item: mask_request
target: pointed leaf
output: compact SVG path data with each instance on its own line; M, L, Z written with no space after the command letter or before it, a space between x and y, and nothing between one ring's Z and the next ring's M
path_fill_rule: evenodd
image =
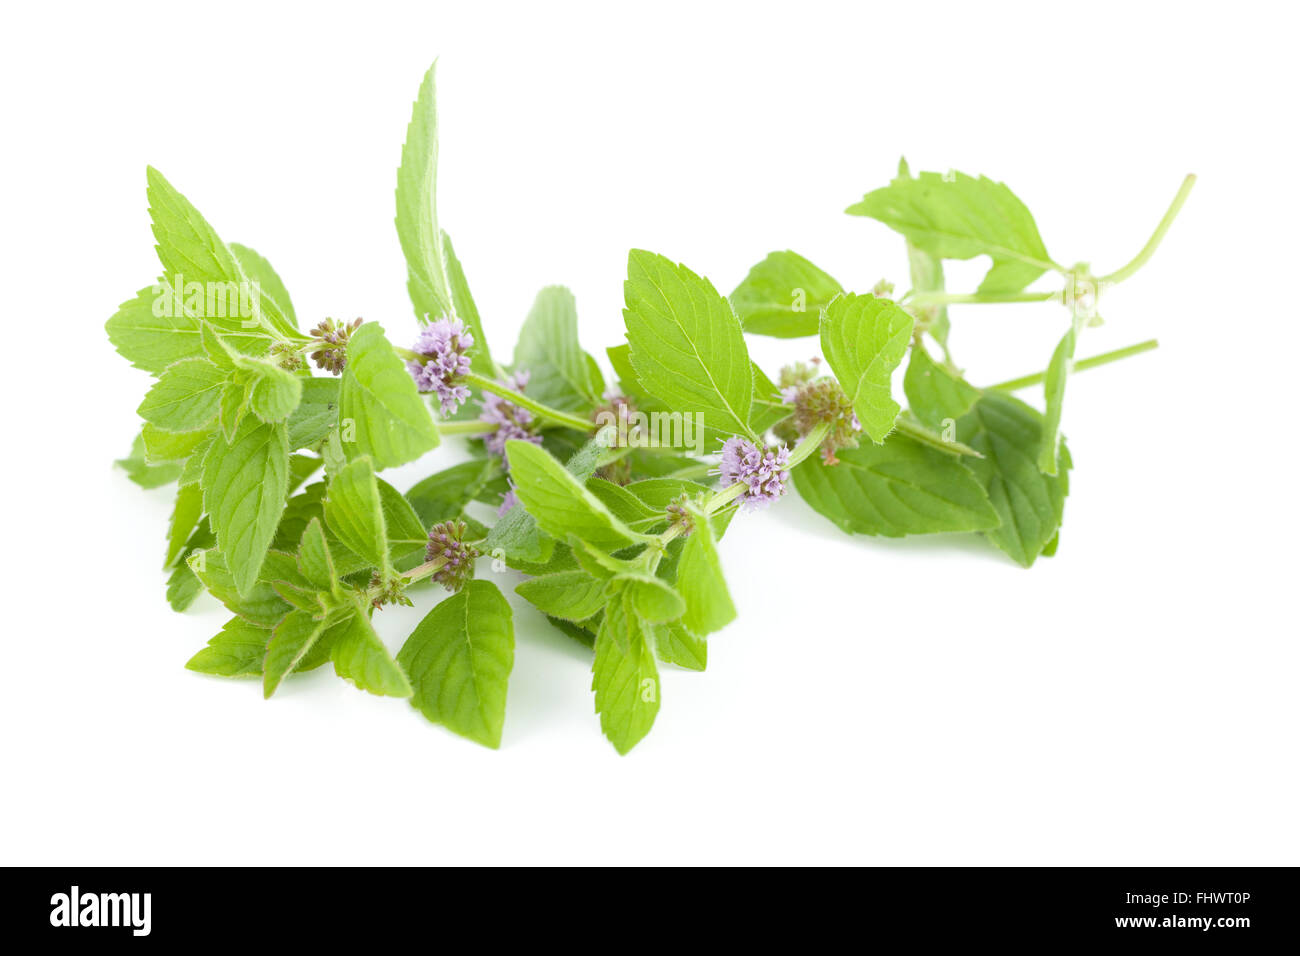
M912 318L890 300L867 295L848 294L833 301L822 314L821 345L826 359L852 403L865 433L879 444L892 429L900 407L891 396L891 375L905 353L912 329Z

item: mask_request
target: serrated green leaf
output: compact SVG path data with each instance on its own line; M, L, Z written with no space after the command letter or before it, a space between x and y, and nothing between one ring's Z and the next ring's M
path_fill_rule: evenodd
M246 594L241 594L237 588L232 574L227 566L225 556L218 549L196 549L186 557L187 564L210 593L233 613L255 624L269 628L273 627L291 608L276 591L270 582L259 579Z
M514 634L511 608L495 585L485 580L471 580L461 590L435 607L418 625L397 656L409 676L414 689L411 702L429 720L488 747L497 748L500 744L505 715L508 681L514 662Z
M122 303L106 324L106 332L115 349L136 367L157 375L169 366L180 360L203 357L204 353L200 340L198 323L181 308L172 307L170 290L160 284L140 290L135 297Z
M352 457L368 454L380 470L411 461L438 445L439 437L433 420L410 375L376 323L365 323L350 336L340 392L339 420L345 437L354 442Z
M315 617L306 610L296 609L285 616L275 627L266 648L263 664L263 688L264 698L270 698L286 675L295 669L306 657L328 626L325 617Z
M595 642L592 689L595 693L595 704L603 732L621 755L628 752L651 730L660 706L660 683L653 651L625 595L622 600L612 602L607 609Z
M435 73L436 61L423 78L408 127L398 174L396 197L396 223L399 240L408 266L408 290L418 318L426 322L452 314L452 302L443 250L443 238L438 226L436 206L436 185L438 143Z
M958 438L983 453L983 459L965 458L964 463L981 483L1001 521L997 529L986 532L990 540L1019 564L1027 568L1054 541L1062 519L1071 463L1067 447L1061 444L1061 472L1055 476L1041 474L1036 461L1042 440L1043 420L1040 413L1014 398L995 392L986 392L968 415L958 422Z
M516 586L516 592L548 616L576 622L587 620L599 612L605 605L606 581L581 570L569 570L527 579Z
M185 665L188 670L224 677L252 677L260 675L267 645L272 633L269 629L258 626L240 617L236 617L225 623L220 632L208 641L208 645L193 656Z
M246 381L242 379L235 379L226 383L221 392L219 420L220 429L227 442L232 441L244 416L248 402L249 392Z
M340 381L334 378L314 377L301 379L302 391L300 402L288 418L288 438L291 450L311 447L319 443L338 422Z
M970 411L980 392L960 377L934 362L922 346L915 343L904 377L904 391L907 396L910 410L923 424L936 429L942 428L948 418L954 422Z
M279 422L289 418L300 402L303 389L303 379L271 363L255 359L241 358L237 360L237 366L250 376L248 387L248 406L250 411L264 422Z
M331 531L347 548L367 561L370 566L382 569L386 577L392 572L387 545L387 528L378 485L371 460L363 457L355 460L331 477L325 502L325 521Z
M403 670L394 659L373 628L366 608L354 596L355 606L353 612L347 615L339 626L339 632L330 649L330 658L339 676L354 683L359 688L376 695L404 698L412 696L412 688Z
M289 473L287 435L283 424L267 424L245 417L232 440L219 433L207 451L200 483L203 490L205 510L239 593L246 596L256 581L267 551L275 534L287 494Z
M297 318L287 288L268 260L251 248L237 243L230 243L229 247L247 277L259 285L264 303L269 298L274 310L292 326L297 326Z
M631 363L643 388L676 411L704 414L705 426L722 434L752 436L749 423L753 392L753 372L740 323L726 298L720 295L709 281L659 255L634 249L629 255L628 278L625 284L625 312Z
M818 512L848 533L901 537L905 535L992 530L1001 523L981 484L964 462L978 459L960 459L928 447L904 435L894 435L882 445L838 450L839 465L827 466L815 455L793 470L794 483L801 496Z
M150 389L138 409L140 416L159 429L171 432L191 432L205 428L217 415L221 391L227 374L205 359L184 359L168 367Z
M507 455L518 498L541 530L553 536L562 538L571 534L600 548L615 549L627 546L639 540L639 536L614 516L605 505L562 465L544 450L528 442L515 440L507 443Z
M515 371L526 370L529 375L526 390L529 396L546 405L568 411L587 410L599 404L605 385L599 369L579 344L576 306L572 293L565 287L553 286L540 290L521 329L514 355Z
M660 661L673 664L693 671L705 671L707 664L707 641L691 633L679 621L652 626L656 656Z
M681 619L682 626L695 635L702 637L721 629L734 620L737 612L728 590L710 523L696 515L693 530L683 545L676 572L677 587L685 603L685 609Z
M147 170L149 204L158 255L165 271L161 285L173 289L172 304L182 304L190 318L209 321L220 330L240 334L243 342L264 337L268 346L272 335L293 337L298 334L283 317L264 308L261 297L251 295L253 285L234 255L200 213L156 170L151 167ZM202 306L187 292L192 284L202 290ZM174 294L177 283L182 283L181 295Z
M133 442L130 453L126 458L115 460L114 464L125 471L129 479L144 489L150 489L163 486L177 480L181 473L182 467L179 463L170 463L158 465L149 464L146 459L144 440L141 435L137 435Z
M185 462L210 439L211 432L204 430L177 433L166 431L147 422L142 426L141 437L143 441L145 460L150 464L164 464L170 462Z
M891 375L905 354L912 329L912 318L890 300L867 295L847 294L836 299L823 311L821 323L821 346L827 361L853 405L864 432L875 442L880 443L893 428L900 407L891 394Z
M785 403L777 387L758 365L753 363L754 399L751 411L750 427L755 434L762 435L779 423L791 417L795 410L791 405Z
M981 292L1018 292L1047 270L1056 268L1045 248L1030 212L1005 185L982 176L977 178L960 173L942 174L922 172L916 178L901 176L887 186L867 194L862 201L849 207L847 213L874 218L900 233L921 250L943 259L969 259L979 255L990 255L994 264L979 287Z
M664 623L681 618L686 610L686 604L682 596L669 584L650 574L617 575L611 584L612 592L622 591L627 597L628 605L642 623Z
M784 338L818 335L820 311L844 290L836 280L800 255L788 250L771 253L751 269L745 279L729 297L746 332Z
M333 591L339 587L339 579L320 519L314 516L308 523L302 534L298 551L299 568L303 576L318 589Z

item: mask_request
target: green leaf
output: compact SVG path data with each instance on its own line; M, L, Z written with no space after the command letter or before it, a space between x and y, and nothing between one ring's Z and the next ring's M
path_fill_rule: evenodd
M529 374L526 391L529 396L546 405L568 411L587 410L599 404L605 386L598 366L579 344L576 307L572 293L565 287L553 286L541 289L521 329L514 355L515 371L526 370Z
M181 433L165 431L146 421L142 428L141 435L143 442L145 460L151 464L162 464L170 462L185 462L210 440L211 434L207 429Z
M894 435L882 445L838 450L839 465L827 466L815 455L794 469L793 478L800 495L818 512L847 532L898 537L903 535L992 530L1001 523L981 484L963 462L978 459L960 459L928 447L904 435Z
M488 487L497 483L502 474L498 459L494 456L490 458L467 461L429 476L410 488L405 496L426 528L439 521L462 517L465 505L472 500L482 500ZM492 494L499 505L501 491Z
M408 266L408 290L418 318L424 322L452 315L452 298L444 259L443 238L438 226L436 207L436 178L438 155L435 62L423 79L408 128L399 169L396 194L396 223L399 240Z
M409 675L414 689L411 703L429 720L488 747L499 748L504 723L508 681L514 659L514 636L511 608L495 585L485 580L472 580L461 590L435 607L419 624L397 656Z
M266 647L263 669L263 688L264 698L270 698L286 675L293 671L307 656L317 641L326 631L328 624L327 619L315 617L307 611L296 608L283 618L276 626Z
M340 380L333 378L316 377L301 379L302 391L300 402L288 419L288 437L290 448L295 450L314 446L321 441L338 422Z
M994 264L978 289L982 292L1019 292L1045 271L1057 268L1047 253L1029 209L1004 185L982 176L977 178L960 173L941 174L922 172L918 177L900 176L887 186L867 194L862 201L849 207L847 213L875 218L906 237L916 247L934 256L947 259L969 259L981 254L991 256Z
M183 308L173 307L170 289L159 284L140 290L135 297L123 303L105 325L107 334L115 349L136 367L157 375L173 363L186 359L203 357L204 353L199 337L198 323L189 316Z
M114 464L124 470L129 478L142 488L149 489L163 486L177 480L181 472L181 465L177 463L170 463L159 465L153 465L146 462L144 438L138 434L133 443L130 453L126 458L115 460Z
M671 663L689 670L704 671L707 665L707 641L691 633L679 621L653 626L654 646L656 654L660 661Z
M340 632L331 645L330 658L339 676L352 682L361 689L377 695L404 698L412 696L412 688L403 670L394 659L376 633L369 618L369 610L354 597L355 609L339 624Z
M387 528L378 485L371 460L363 457L355 460L331 477L328 487L328 496L325 502L325 520L331 532L349 549L367 561L370 566L380 568L387 578L392 572L387 545Z
M248 375L248 407L262 422L280 422L290 417L300 402L303 390L303 378L269 362L241 357L237 362L237 366Z
M323 590L336 591L339 586L338 574L319 518L313 517L308 523L302 534L298 554L299 569L305 578L317 588Z
M298 334L283 317L263 308L262 299L251 295L253 286L233 253L196 209L156 170L151 167L147 170L149 204L158 255L165 271L161 285L172 289L171 305L181 305L190 318L207 320L221 330L238 333L244 341L265 337L267 346L272 334L293 338ZM192 285L198 292L197 296L190 293Z
M948 418L954 422L969 411L979 396L979 390L934 361L920 344L914 344L904 379L904 388L911 412L924 424L932 428L942 428Z
M694 521L695 527L684 543L676 571L676 582L686 606L680 622L689 632L702 637L719 630L735 619L737 612L730 596L722 570L711 525L697 514Z
M603 732L621 755L628 752L651 730L660 706L659 677L653 651L635 614L628 605L629 599L624 597L610 604L596 638L592 688L595 693L595 704Z
M258 625L271 628L291 609L270 583L261 579L245 594L240 594L222 553L216 549L196 549L186 558L187 564L212 595L233 613Z
M516 592L548 616L576 622L587 620L599 612L605 605L606 582L581 570L570 570L527 579L516 586Z
M171 567L180 556L191 535L198 525L203 513L202 493L197 483L179 487L169 525L168 542L164 569Z
M1046 372L1044 387L1045 393L1045 411L1042 438L1037 457L1038 468L1046 475L1055 476L1058 472L1058 460L1061 441L1060 427L1067 380L1072 369L1078 332L1073 325L1066 333L1055 349Z
M261 672L263 660L271 633L269 629L258 626L240 617L234 617L225 624L220 632L208 641L208 645L193 656L185 665L190 670L222 677L258 676Z
M1062 519L1071 463L1066 446L1061 447L1062 468L1057 476L1042 475L1036 460L1042 442L1043 419L1040 413L1016 399L996 392L986 392L968 415L958 422L958 438L983 453L983 459L968 458L963 461L983 486L993 507L1001 519L999 528L986 532L990 540L1019 564L1028 568L1055 538Z
M836 280L800 255L788 250L772 253L752 268L745 279L729 297L746 332L785 338L818 335L820 311L844 290Z
M753 373L740 323L727 300L716 291L709 281L659 255L634 249L629 255L624 314L632 364L643 388L676 411L703 413L706 426L723 434L753 436L748 423L753 396Z
M227 375L206 359L184 359L168 367L149 391L137 410L140 416L158 428L169 432L190 432L204 428L217 415L221 391Z
M231 440L218 433L206 454L201 480L205 509L239 594L246 595L251 591L277 528L287 494L289 473L287 436L284 424L272 425L245 418Z
M555 537L563 538L570 534L599 547L613 550L627 546L639 540L639 536L625 525L569 471L543 449L528 442L515 440L506 443L507 455L518 498L541 530Z
M251 248L237 243L230 243L229 247L246 276L260 286L263 301L270 300L275 311L286 319L291 326L297 326L297 320L288 291L280 277L267 260Z
M653 575L641 573L637 574L622 574L614 578L611 587L614 592L622 591L627 597L629 606L642 623L664 623L681 618L686 610L686 604L682 596L671 586Z
M835 299L822 314L821 345L827 361L852 403L864 431L874 441L880 444L892 429L900 407L891 396L891 375L905 354L912 329L912 318L890 300L867 295L848 294Z
M347 349L347 363L342 376L339 417L344 437L355 442L354 455L370 455L379 469L400 465L415 459L438 444L439 436L433 420L410 375L376 323L364 323L350 336Z
M221 394L219 420L221 431L228 441L232 440L243 418L248 404L249 390L245 381L231 380L224 387Z
M475 343L469 353L472 371L489 378L498 378L498 371L493 361L477 307L470 290L465 274L453 248L450 237L444 229L442 233L443 249L450 292L455 313L471 331Z

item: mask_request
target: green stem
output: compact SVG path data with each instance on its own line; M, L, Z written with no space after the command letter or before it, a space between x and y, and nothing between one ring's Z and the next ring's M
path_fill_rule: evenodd
M1061 292L978 293L962 294L952 294L941 292L915 292L905 297L904 304L918 306L985 303L1027 303L1060 300Z
M1084 371L1158 348L1158 340L1152 339L1109 352L1079 360L1073 364L1073 372ZM987 387L999 391L1011 391L1043 383L1047 372L1043 371L1006 381Z
M1130 262L1118 270L1099 279L1099 283L1118 283L1129 277L1137 271L1151 258L1181 209L1196 181L1196 175L1189 174L1184 180L1169 207L1147 243Z
M465 421L438 421L437 426L439 433L446 435L475 435L486 434L496 431L501 427L498 423L491 423L478 420L469 420Z
M595 431L595 423L588 419L584 419L545 405L496 381L472 372L463 377L463 381L495 394L522 408L526 409L539 417L578 431L589 433Z
M904 415L900 415L896 420L895 425L896 431L928 446L947 453L959 456L984 457L981 453L966 444L953 440L949 441L920 423Z

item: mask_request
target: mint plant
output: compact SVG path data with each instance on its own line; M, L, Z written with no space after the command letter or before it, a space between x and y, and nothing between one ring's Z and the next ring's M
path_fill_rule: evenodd
M606 350L613 381L578 341L574 296L559 286L540 291L509 361L493 353L463 270L436 212L437 129L433 68L416 99L398 172L396 220L416 322L320 319L304 334L284 284L266 259L247 246L228 244L159 172L149 169L147 194L161 268L160 279L124 302L106 325L116 351L154 378L137 411L144 423L121 467L141 487L176 486L164 551L167 601L182 612L205 590L234 615L186 666L223 677L260 677L267 698L294 675L327 664L364 691L409 700L427 719L491 748L500 744L514 654L513 614L493 572L512 569L525 577L514 589L556 628L592 649L592 689L601 729L621 754L648 734L660 707L660 665L705 670L708 638L738 617L723 574L720 544L732 520L751 520L793 488L818 513L850 535L978 534L1024 568L1057 550L1072 460L1062 432L1070 376L1156 347L1154 340L1079 360L1079 339L1098 322L1097 300L1148 261L1193 187L1188 176L1146 247L1126 266L1097 277L1085 262L1066 267L1052 259L1028 209L1004 184L959 173L912 175L904 161L893 181L847 208L899 232L907 245L910 289L895 298L887 282L858 294L791 250L770 253L728 297L687 266L649 251L630 252L625 292L626 341ZM1060 342L1038 372L990 386L970 381L949 350L950 306L1015 302L1064 305ZM819 337L823 362L793 362L771 376L750 359L745 336ZM402 493L380 477L383 470L423 458L449 436L468 442L471 460L432 473ZM384 607L423 599L447 591L393 656L373 626ZM974 292L948 293L943 262L981 256L992 264ZM1042 386L1042 412L1013 394ZM1054 278L1050 292L1028 289L1045 276Z

